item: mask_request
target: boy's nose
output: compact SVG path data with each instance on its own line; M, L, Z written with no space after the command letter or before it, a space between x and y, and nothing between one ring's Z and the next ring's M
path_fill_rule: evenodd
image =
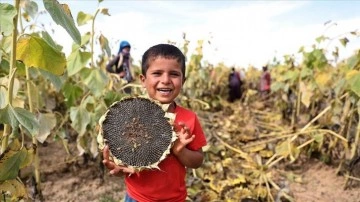
M163 74L161 80L162 82L166 84L170 83L170 76L167 74Z

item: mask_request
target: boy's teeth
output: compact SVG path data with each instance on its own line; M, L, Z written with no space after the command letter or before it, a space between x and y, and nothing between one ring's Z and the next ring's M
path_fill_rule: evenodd
M158 89L159 91L166 92L170 92L172 90L168 89Z

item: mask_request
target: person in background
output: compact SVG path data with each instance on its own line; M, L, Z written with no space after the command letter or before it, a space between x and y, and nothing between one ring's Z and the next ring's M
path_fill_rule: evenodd
M127 41L121 41L118 53L113 59L109 61L109 62L106 66L106 70L110 73L114 73L119 75L119 77L125 79L129 84L133 79L133 77L131 73L131 67L130 54L131 46L129 42Z
M271 82L271 76L268 70L268 68L267 66L263 66L262 69L263 71L260 78L260 90L261 98L263 99L267 98L270 93L271 89L270 90Z
M240 75L236 70L235 72L235 68L233 67L230 72L228 80L229 80L229 99L228 97L229 102L233 102L236 100L241 98L241 86L242 82L241 81Z

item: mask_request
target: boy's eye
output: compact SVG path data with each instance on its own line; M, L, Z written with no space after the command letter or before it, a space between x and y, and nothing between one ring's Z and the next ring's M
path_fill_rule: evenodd
M175 76L180 76L180 73L178 72L171 72L170 75Z
M151 74L156 75L161 75L161 72L154 72Z

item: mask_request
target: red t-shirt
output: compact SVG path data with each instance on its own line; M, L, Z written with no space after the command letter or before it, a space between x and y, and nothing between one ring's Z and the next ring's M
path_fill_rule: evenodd
M133 174L125 177L125 181L127 188L127 192L130 196L132 198L140 202L150 202L154 201L163 202L167 201L172 202L184 202L186 198L187 194L185 181L186 173L186 168L171 152L159 165L160 170L156 169L152 170L144 170L137 174ZM195 135L195 139L187 145L187 148L191 150L198 150L206 145L206 140L201 126L195 113L180 106L176 106L175 111L176 116L175 123L183 122L189 129L191 133Z

